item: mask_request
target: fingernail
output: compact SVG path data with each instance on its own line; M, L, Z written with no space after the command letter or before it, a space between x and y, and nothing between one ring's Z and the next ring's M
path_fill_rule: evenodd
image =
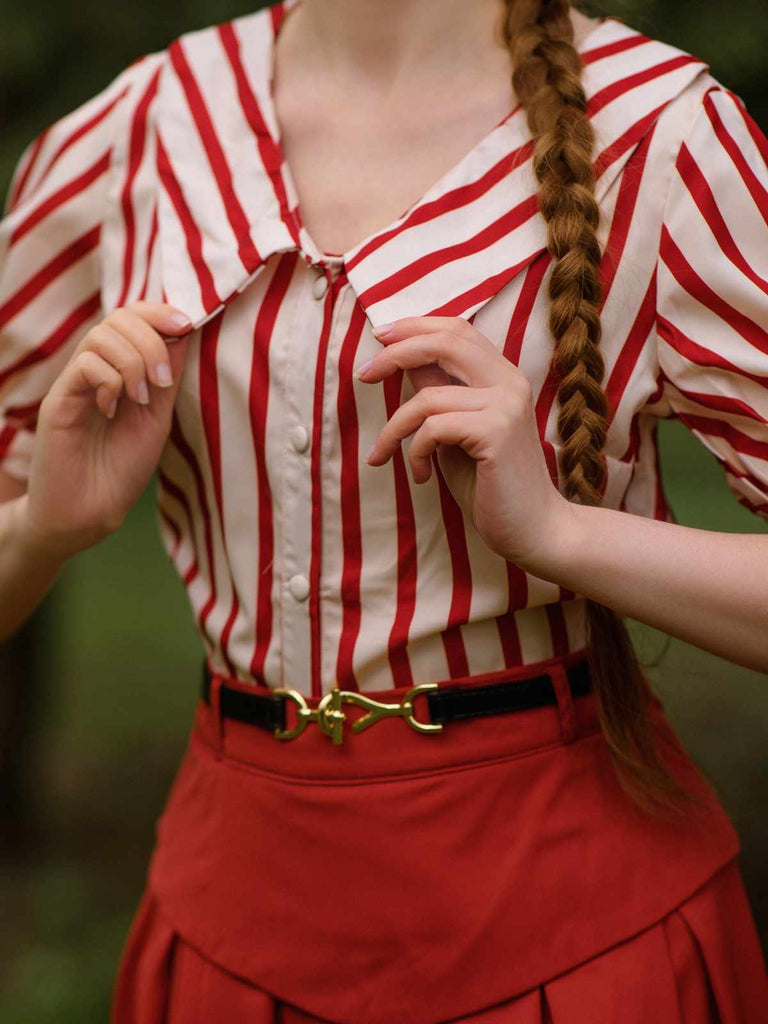
M173 384L171 368L168 362L162 362L156 366L156 375L158 383L161 387L167 387Z
M370 463L371 458L374 452L376 445L374 443L365 455L365 459L366 463Z
M391 332L394 326L394 323L390 322L389 323L385 323L373 328L372 333L378 338L382 337Z
M107 409L106 413L107 417L111 419L115 416L117 405L117 399L113 398Z
M170 315L170 321L175 327L182 328L191 325L192 322L186 314L180 313L174 313Z
M141 380L138 385L137 388L138 399L140 403L145 405L149 403L149 393L147 384L145 380Z
M360 380L370 368L373 360L369 359L358 367L355 371L355 376Z

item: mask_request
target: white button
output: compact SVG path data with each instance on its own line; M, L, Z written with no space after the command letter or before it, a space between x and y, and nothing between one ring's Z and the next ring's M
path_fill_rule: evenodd
M312 292L314 297L318 300L322 299L325 295L329 286L327 277L323 274L315 278L312 287Z
M301 452L305 451L309 443L309 434L307 430L303 425L299 424L292 429L290 438L293 446L296 451Z
M303 601L308 597L310 588L308 579L304 575L299 574L292 576L289 582L289 589L292 596L299 601Z

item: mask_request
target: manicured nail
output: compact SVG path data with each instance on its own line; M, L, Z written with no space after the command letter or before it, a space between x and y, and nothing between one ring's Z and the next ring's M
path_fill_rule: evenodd
M181 328L190 326L192 321L190 319L187 315L179 312L180 313L174 313L170 315L170 322L176 327Z
M390 322L389 323L385 323L373 328L372 333L378 338L386 335L391 332L394 326L394 323Z
M156 375L158 383L161 387L166 387L171 386L173 382L171 368L168 362L162 362L156 366Z
M115 416L117 405L117 399L113 398L107 409L106 413L107 417L111 419Z
M370 368L373 360L369 359L358 367L355 372L355 376L359 379L363 377Z
M145 405L149 403L149 393L147 383L145 380L141 380L137 387L137 393L139 402Z

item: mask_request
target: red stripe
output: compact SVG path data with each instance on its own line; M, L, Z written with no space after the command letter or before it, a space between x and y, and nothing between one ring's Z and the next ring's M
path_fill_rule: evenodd
M319 586L320 582L322 539L322 494L320 457L321 453L323 409L325 385L326 363L335 299L342 281L347 278L343 271L331 284L325 296L323 322L317 348L314 391L310 473L312 502L311 517L311 547L309 581L310 585L309 600L311 663L311 695L322 696L321 663L321 616Z
M482 304L486 299L494 296L527 265L539 257L544 250L538 250L518 263L493 276L488 278L476 286L462 293L458 296L432 311L429 315L436 316L451 316L462 315L466 308L477 303Z
M657 65L643 70L612 83L596 93L588 100L587 109L588 116L592 117L611 102L630 91L646 83L692 63L702 64L698 58L688 55L682 55Z
M343 561L340 585L342 605L342 624L337 657L336 678L340 687L346 689L359 689L353 666L354 648L360 631L361 617L360 585L362 565L362 531L359 476L359 433L353 374L356 356L366 321L364 309L357 302L353 308L338 360L338 376L337 413L341 451L340 480L340 495Z
M542 438L541 443L543 452L545 457L545 461L552 481L555 487L559 489L559 477L556 451L552 443Z
M210 166L216 180L229 222L238 244L238 253L245 269L250 273L260 264L261 259L250 237L250 224L235 192L231 171L202 94L187 60L180 40L176 40L168 49L169 56L185 94L188 105L207 155Z
M638 415L633 415L629 428L629 442L626 450L620 460L625 463L631 463L635 461L639 454L641 446L642 440L640 428L640 419ZM624 498L622 498L622 510L624 507Z
M553 656L557 657L565 655L569 652L569 648L567 630L563 609L560 603L549 603L544 606L546 613L551 637Z
M641 34L637 34L626 38L586 51L581 54L581 62L583 66L589 65L601 60L637 47L651 41L647 36Z
M739 97L729 91L728 93L734 101L738 107L745 125L762 157L764 163L768 164L768 139L761 128L748 112Z
M138 300L144 300L146 296L147 292L150 270L158 229L158 216L157 203L155 203L153 209L152 219L144 262L145 268L144 280L138 296Z
M11 444L21 428L10 424L4 426L0 431L0 460L6 458L9 453Z
M629 150L635 146L644 136L657 119L666 104L661 105L639 120L612 143L605 148L594 162L595 177L599 179L606 170Z
M700 212L704 218L720 248L739 271L762 291L768 294L768 282L754 271L744 258L723 218L714 195L708 183L687 146L683 143L680 148L676 168Z
M174 174L165 148L158 133L156 137L158 170L165 189L173 205L186 239L188 253L200 287L202 302L206 313L212 313L221 303L212 276L202 254L202 237L189 209L180 186Z
M638 360L654 327L656 315L656 275L654 271L635 319L613 367L607 382L604 386L609 405L609 424L612 422Z
M767 483L765 479L758 479L753 474L739 470L734 467L729 465L726 471L738 479L748 482L762 494L766 492Z
M768 520L768 502L758 505L754 505L744 496L737 496L737 501L750 511Z
M162 507L158 506L158 514L173 535L174 539L174 543L170 555L172 560L176 558L181 541L181 532L179 527L166 511Z
M35 208L30 213L14 230L9 241L9 247L15 244L50 214L71 199L83 192L103 174L107 171L110 163L110 151L106 151L92 166L57 190Z
M351 270L371 254L396 236L413 227L423 224L468 205L484 195L494 186L505 179L518 167L530 159L533 152L533 142L529 141L516 150L506 155L474 182L455 188L433 200L417 206L403 223L381 233L367 243L352 257L346 262L347 270Z
M268 128L257 99L248 80L242 61L240 43L232 23L228 23L218 27L218 33L234 75L238 94L243 113L255 136L261 163L269 175L275 195L278 201L282 219L288 228L295 244L299 245L297 220L290 208L282 175L283 154L279 145L275 143Z
M100 293L97 291L91 295L68 315L43 342L34 349L28 352L21 358L0 372L0 388L14 374L46 359L58 351L82 325L101 311Z
M51 129L48 127L37 138L32 145L28 159L23 171L17 180L13 183L12 191L9 196L6 209L6 213L13 211L21 199L25 187L32 171L39 157L40 152L44 143L48 136Z
M397 561L396 610L388 641L388 657L392 674L394 687L411 687L414 682L407 649L409 634L415 611L418 569L418 550L413 503L402 446L398 445L392 457L393 476L395 493L397 532ZM399 370L383 381L386 415L389 420L400 405L404 372Z
M35 428L40 406L43 399L41 398L33 402L25 405L8 406L4 411L5 418L10 421L14 421L18 425L24 426L33 429Z
M199 613L198 623L210 646L214 646L214 639L208 631L206 626L207 618L216 601L216 576L213 547L212 527L204 480L195 454L183 434L177 412L174 409L170 434L170 438L189 467L195 482L197 499L203 521L210 587L209 599Z
M716 135L748 189L763 219L768 223L768 191L750 165L741 149L728 131L720 116L712 96L713 89L704 97L704 107ZM745 125L763 154L765 160L768 160L768 152L763 152L768 146L768 142L757 127L740 107L738 108Z
M77 239L56 255L30 278L0 306L0 328L4 327L13 317L17 315L49 285L74 264L95 249L99 242L100 226L99 224Z
M538 197L534 195L525 200L498 219L467 240L428 253L368 288L359 296L361 304L367 308L406 288L432 271L441 267L447 263L467 257L483 250L529 220L536 214L538 207ZM530 261L530 257L519 265L521 266Z
M433 465L437 480L442 514L450 554L453 578L451 603L446 626L441 635L446 654L450 679L469 675L469 665L460 625L469 621L472 591L471 569L464 526L463 515L445 480L435 452L432 458Z
M221 468L221 438L219 408L218 373L216 358L223 316L220 315L207 322L202 329L200 337L199 362L199 383L200 407L217 507L223 547L228 566L230 562L227 550ZM230 677L236 674L228 653L226 640L234 622L240 603L231 570L229 574L232 588L232 603L227 621L226 638L223 632L220 639L220 646ZM215 603L215 589L212 588L211 598L201 617L204 622Z
M768 333L752 320L730 305L707 285L692 268L672 238L666 226L663 226L660 250L661 257L681 287L700 303L722 319L748 342L763 353L768 353Z
M518 566L508 561L506 565L508 589L508 611L496 617L496 622L503 654L505 667L512 667L522 664L523 660L519 633L515 611L523 608L527 605L528 593L527 574Z
M127 85L122 91L103 108L83 124L66 139L61 144L46 166L35 186L37 190L44 182L60 158L73 144L86 135L106 118L119 101L123 99L130 89Z
M284 3L280 0L280 2L275 3L268 8L269 9L272 26L273 38L276 38L283 21L285 14L285 10Z
M678 411L678 418L690 429L709 437L718 437L725 441L737 452L763 460L768 460L768 442L755 439L739 430L732 424L725 421Z
M669 345L691 362L701 367L715 368L744 377L762 386L768 385L768 374L762 375L751 373L727 360L719 353L706 348L689 338L666 318L659 316L657 320L657 328L660 335Z
M259 562L256 601L255 644L250 671L257 681L264 681L264 667L273 627L272 591L274 576L272 569L274 550L273 503L266 456L266 429L270 384L269 354L277 318L289 287L299 254L292 251L281 256L260 305L254 328L249 389L249 409L258 487L258 528Z
M601 284L602 296L601 309L605 306L623 255L629 231L633 221L638 196L646 166L647 156L655 130L655 123L630 158L622 171L620 187L611 222L609 234L604 250L601 262Z
M116 305L120 308L124 305L130 286L133 269L133 263L135 244L135 218L131 196L133 186L144 156L146 141L146 123L149 107L156 94L160 73L159 68L152 78L136 109L132 120L129 149L128 172L121 196L121 206L126 232L126 239L123 260L123 287Z
M530 265L526 272L519 296L510 320L503 351L504 356L514 364L519 365L522 346L532 311L537 298L544 277L552 261L551 256L545 249Z
M171 480L159 467L157 470L158 478L161 487L177 500L184 510L188 526L188 534L193 554L193 561L184 577L184 584L188 587L198 575L199 571L193 514L187 497L183 490Z
M676 384L678 391L691 401L706 408L717 411L754 420L762 426L766 425L765 418L740 398L735 398L724 395L714 395L687 390Z

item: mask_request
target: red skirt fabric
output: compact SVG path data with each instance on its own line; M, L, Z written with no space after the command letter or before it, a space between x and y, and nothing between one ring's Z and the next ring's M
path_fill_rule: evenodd
M714 794L654 704L665 757L673 773L702 797L706 808L680 823L649 817L628 800L616 779L591 694L571 701L562 670L580 655L528 665L517 677L551 672L559 705L448 723L439 735L418 734L399 718L383 719L335 744L312 723L297 739L282 742L256 727L218 718L214 680L211 707L200 702L190 744L162 817L145 893L123 955L113 1000L112 1024L324 1021L333 1024L434 1024L457 1020L487 1024L676 1024L740 1023L767 1020L768 976L738 867L739 838ZM506 672L464 680L467 688L517 676ZM391 703L406 691L390 690L368 695ZM350 721L365 712L344 704Z

